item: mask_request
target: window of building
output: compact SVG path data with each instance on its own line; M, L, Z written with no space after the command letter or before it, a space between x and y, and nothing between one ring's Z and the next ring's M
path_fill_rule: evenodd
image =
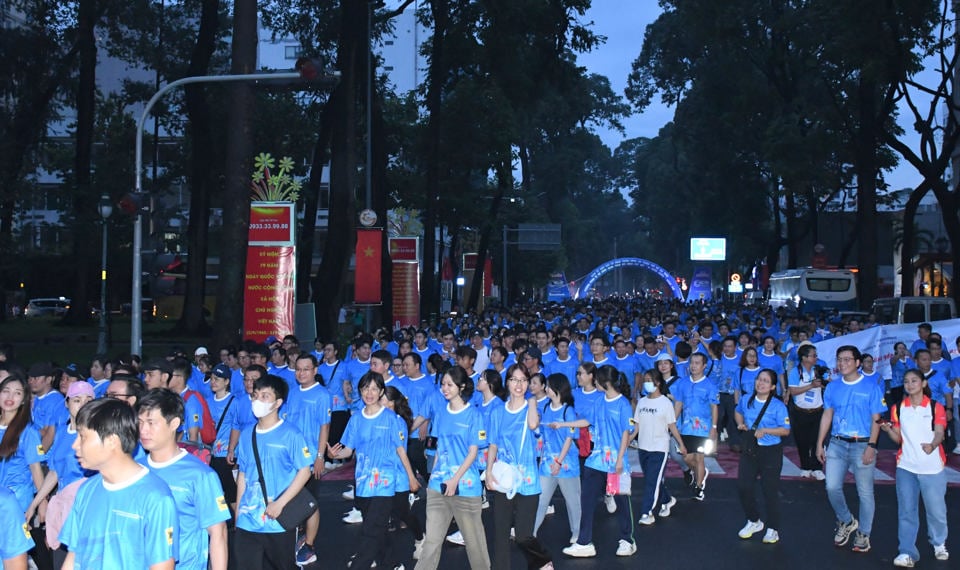
M288 45L284 47L284 55L285 59L296 59L302 56L302 51L300 45Z

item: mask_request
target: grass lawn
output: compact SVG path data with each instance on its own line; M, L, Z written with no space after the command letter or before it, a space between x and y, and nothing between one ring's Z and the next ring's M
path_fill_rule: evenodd
M75 362L85 369L96 351L98 335L98 323L94 321L87 325L77 326L65 326L59 318L48 317L0 321L0 342L14 345L16 359L19 363L27 365L37 361L46 360L62 365ZM172 332L174 321L158 320L143 323L143 345L145 357L166 356L172 347L179 346L190 355L196 346L208 344L209 339L174 336ZM107 354L112 357L129 351L130 335L130 317L113 315L111 325L112 341Z

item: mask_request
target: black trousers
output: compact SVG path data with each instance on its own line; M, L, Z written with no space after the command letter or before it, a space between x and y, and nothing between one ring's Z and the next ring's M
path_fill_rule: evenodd
M356 497L356 503L363 516L360 532L360 540L356 555L351 566L351 570L365 570L371 567L372 563L378 559L383 560L385 556L389 538L387 530L389 518L393 507L394 497ZM378 567L384 566L378 563Z
M407 454L413 470L415 474L419 474L423 481L429 480L429 473L427 469L427 462L424 447L424 442L415 436L411 436L408 440Z
M330 426L328 440L329 445L333 446L340 442L350 417L350 411L335 411L331 413L330 422ZM327 460L331 461L335 459L327 454L327 450L322 450Z
M734 394L720 393L719 398L720 404L718 408L718 428L721 432L726 427L727 435L727 442L729 446L739 445L740 437L735 418L735 409Z
M229 505L237 502L237 489L236 482L233 476L233 466L227 462L226 457L215 457L211 458L210 466L218 475L224 494L224 498Z
M507 569L511 568L510 533L510 527L514 527L517 544L533 536L533 531L539 500L539 495L525 495L517 494L511 499L507 499L506 495L500 492L488 490L487 495L491 502L494 523L493 534L493 544L491 560L491 568L502 569Z
M783 459L783 448L782 444L771 446L757 446L755 453L741 453L739 465L738 484L738 491L741 504L748 520L755 521L761 519L756 498L755 486L757 477L759 476L767 513L765 520L768 528L780 529L780 501L779 496L780 476Z
M296 533L292 530L281 533L256 533L237 528L234 544L234 556L239 570L289 570L295 566Z
M791 429L796 445L800 461L800 467L804 470L822 470L823 466L816 457L816 440L819 434L820 423L823 412L822 407L814 412L809 412L795 406L790 405Z

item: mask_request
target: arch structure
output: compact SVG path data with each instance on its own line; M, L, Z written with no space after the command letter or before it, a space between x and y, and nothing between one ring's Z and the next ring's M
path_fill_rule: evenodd
M668 286L676 298L682 300L684 299L683 293L671 274L662 267L646 259L631 257L624 257L605 262L594 269L585 277L575 293L574 298L579 299L587 296L602 276L618 268L639 268L651 271L660 277Z

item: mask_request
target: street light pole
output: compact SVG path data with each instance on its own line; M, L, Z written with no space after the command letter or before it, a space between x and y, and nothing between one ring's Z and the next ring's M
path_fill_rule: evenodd
M98 204L98 210L101 217L102 231L101 283L100 313L97 350L97 354L102 355L106 353L107 349L107 252L108 229L107 221L112 213L112 204L109 196L103 193Z
M326 73L312 60L303 57L297 64L299 71L266 73L236 74L213 76L194 76L178 79L159 89L146 104L137 123L135 147L135 179L134 194L142 194L143 131L145 123L152 108L161 97L172 89L189 84L205 83L250 82L264 81L273 83L293 80L336 79L340 72ZM142 237L143 216L141 211L137 211L134 223L132 271L131 334L131 353L140 355L142 348Z

